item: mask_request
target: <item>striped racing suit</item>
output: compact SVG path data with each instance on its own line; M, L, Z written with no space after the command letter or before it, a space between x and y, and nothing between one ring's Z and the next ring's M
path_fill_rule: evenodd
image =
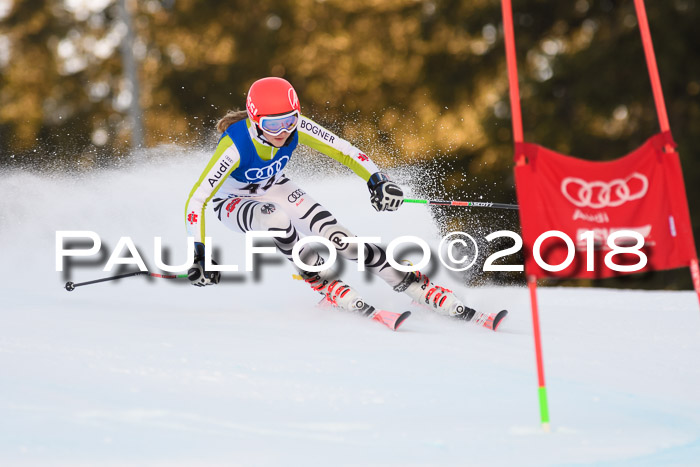
M188 235L194 237L195 242L205 242L205 208L212 201L217 219L230 229L242 233L250 231L274 231L280 234L274 241L279 251L291 260L292 248L302 235L322 236L332 242L338 253L345 258L358 261L358 245L341 242L342 238L355 236L339 222L332 214L284 174L283 170L299 143L314 149L346 165L366 182L373 173L380 171L376 165L356 147L302 115L299 124L284 146L277 148L271 145L258 134L258 129L247 119L231 124L223 134L213 156L190 192L185 211L185 218ZM407 273L396 270L388 263L384 249L375 244L365 244L363 261L366 269L379 276L396 289L407 277ZM315 265L323 264L323 260L313 249L304 247L298 252L304 264Z

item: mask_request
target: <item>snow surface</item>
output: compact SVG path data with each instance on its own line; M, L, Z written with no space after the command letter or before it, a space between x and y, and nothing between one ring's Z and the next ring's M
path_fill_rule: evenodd
M82 287L69 294L62 288L66 280L83 281L108 276L101 270L120 236L131 236L149 267L153 267L153 236L161 236L174 264L184 262L183 203L209 155L164 149L149 154L150 161L119 169L68 176L13 172L0 175L0 241L3 259L0 322L0 466L78 466L111 465L200 466L204 465L279 466L432 466L439 465L504 466L593 465L700 466L700 314L695 292L640 291L558 288L538 289L552 432L546 434L540 427L532 328L527 289L515 287L468 288L438 267L434 279L456 289L468 304L485 311L511 310L499 333L417 309L397 333L359 316L314 307L317 298L304 283L291 280L291 266L268 260L257 277L249 273L228 273L228 280L216 287L194 288L185 280L134 278ZM437 246L438 232L426 206L406 205L396 213L376 213L370 208L364 183L348 175L317 180L297 166L294 178L358 235L381 235L384 244L401 235L416 235ZM65 274L55 270L56 230L92 230L102 236L104 256ZM412 306L407 298L393 292L379 279L369 281L348 263L343 276L373 303L396 311ZM210 215L208 225L225 263L243 265L243 237L226 230Z

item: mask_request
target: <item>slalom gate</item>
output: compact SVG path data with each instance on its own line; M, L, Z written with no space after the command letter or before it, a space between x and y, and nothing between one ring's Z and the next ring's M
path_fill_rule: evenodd
M671 133L643 0L634 0L635 8L661 132L650 137L642 146L619 159L607 162L592 162L561 154L533 143L524 142L511 0L501 0L514 144L515 175L524 251L533 253L525 257L525 269L530 295L535 345L541 425L549 432L549 415L537 301L537 278L607 278L630 272L690 267L695 290L700 301L700 273L679 157ZM618 243L621 232L644 240L633 245ZM543 232L570 242L551 241L546 245L537 240ZM582 243L584 247L573 245L569 239ZM611 264L617 265L616 269L603 267Z

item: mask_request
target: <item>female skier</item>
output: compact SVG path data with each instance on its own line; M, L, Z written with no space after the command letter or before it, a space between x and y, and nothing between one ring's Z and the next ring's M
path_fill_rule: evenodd
M213 156L190 192L185 211L187 231L195 240L195 261L187 275L196 287L219 283L220 273L204 269L205 207L212 200L218 220L231 230L243 233L250 231L274 231L280 235L273 240L279 251L291 261L293 247L302 235L322 236L332 242L341 256L358 261L358 244L344 243L342 238L355 236L336 220L334 216L300 187L284 175L283 170L299 144L304 144L347 166L368 183L371 205L378 211L396 211L403 202L403 192L360 150L301 114L299 101L293 86L283 78L267 77L253 83L247 95L246 111L229 111L216 125L222 135ZM384 249L374 244L366 244L363 261L366 268L380 277L396 291L406 293L415 301L447 315L470 320L475 311L468 308L450 291L433 283L420 273L398 271L388 263ZM301 276L333 305L342 309L367 313L374 309L365 304L356 290L341 280L331 268L320 272L298 271ZM305 265L323 265L323 259L313 248L302 248L298 254Z

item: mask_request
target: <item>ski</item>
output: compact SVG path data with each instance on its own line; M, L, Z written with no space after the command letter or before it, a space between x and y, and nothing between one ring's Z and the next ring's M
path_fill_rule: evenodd
M363 300L358 300L356 304L358 309L352 311L360 314L386 326L395 332L411 314L411 311L406 311L399 313L378 309L370 305ZM319 308L334 308L346 311L325 296L315 305ZM296 280L305 280L299 275L295 274L291 277Z
M384 310L375 309L373 306L363 303L363 309L357 310L365 316L386 326L395 332L412 313L409 311L405 311L401 313L397 313Z
M509 311L505 310L502 310L497 313L488 313L476 312L470 321L474 322L474 324L481 325L491 330L496 331L499 326L507 315Z
M359 303L360 307L355 311L358 313L372 320L380 323L386 326L395 332L411 314L411 311L406 311L399 313L397 313L385 310L377 309L363 301ZM338 309L344 311L348 311L334 305L324 297L319 302L317 305L318 308L329 308Z
M504 319L508 314L508 310L502 310L497 313L485 313L466 307L466 309L463 313L452 316L453 319L457 319L473 323L484 327L493 331L496 331ZM423 308L434 312L434 310L428 306L415 301L411 302Z

